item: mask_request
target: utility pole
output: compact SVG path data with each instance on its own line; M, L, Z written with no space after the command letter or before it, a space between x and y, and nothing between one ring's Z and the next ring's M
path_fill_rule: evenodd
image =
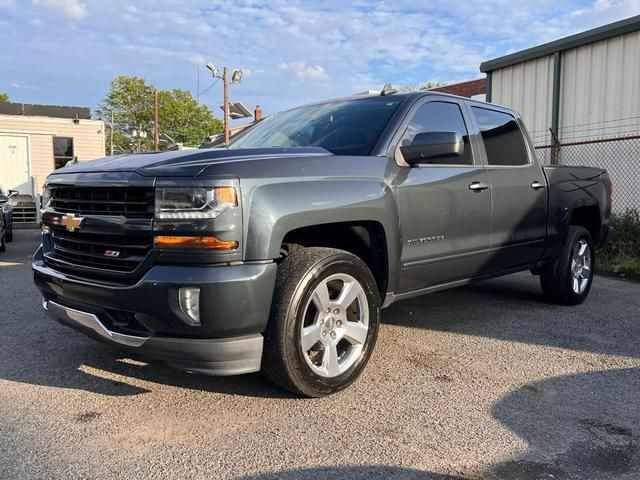
M223 72L224 98L223 102L224 108L224 125L225 145L228 145L230 140L229 123L229 113L228 90L228 78L227 67L224 67Z
M110 155L112 156L114 152L114 146L113 142L114 136L114 113L112 109L111 113L110 132Z
M154 88L154 110L155 108L154 115L154 145L155 151L159 151L159 135L158 112L158 90Z
M228 68L224 66L222 75L217 74L220 72L210 61L206 66L211 72L214 79L222 79L223 83L224 101L223 99L224 122L224 135L225 145L228 145L230 141L230 118L229 97L228 93L229 87L229 77ZM234 69L231 78L231 84L239 84L243 75L243 71L240 69ZM207 91L207 88L203 93Z

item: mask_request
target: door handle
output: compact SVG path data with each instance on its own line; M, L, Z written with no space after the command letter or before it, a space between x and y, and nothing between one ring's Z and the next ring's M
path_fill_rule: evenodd
M530 187L536 190L541 189L546 187L546 185L537 181L533 181Z
M489 185L485 184L486 183L479 182L475 181L477 182L472 182L468 187L469 189L473 191L478 192L485 190L489 188Z

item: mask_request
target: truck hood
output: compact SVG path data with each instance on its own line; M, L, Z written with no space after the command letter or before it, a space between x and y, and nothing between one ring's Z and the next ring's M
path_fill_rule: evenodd
M196 177L206 170L208 166L221 163L240 162L272 158L322 156L333 155L323 148L315 147L296 147L294 148L261 148L239 149L216 148L131 154L105 157L101 159L77 163L54 172L55 175L65 174L115 172L135 172L143 176L164 177Z

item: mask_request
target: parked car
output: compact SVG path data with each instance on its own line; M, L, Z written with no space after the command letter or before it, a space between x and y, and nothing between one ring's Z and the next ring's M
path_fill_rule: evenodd
M14 194L14 192L6 191L0 184L0 212L3 218L6 231L5 234L5 238L6 242L13 242L13 208L9 200Z
M224 376L261 370L279 386L312 398L339 391L354 382L369 361L378 333L381 310L396 301L526 269L540 276L543 295L551 301L575 306L586 299L592 284L595 251L610 238L611 185L606 171L600 168L541 166L519 115L507 108L434 92L391 94L385 89L380 96L353 97L300 107L266 119L223 148L126 155L82 163L55 171L47 180L43 201L43 242L33 258L34 277L49 316L105 342L167 360L173 366L190 371Z
M4 217L3 215L0 215L0 253L6 251L6 227Z

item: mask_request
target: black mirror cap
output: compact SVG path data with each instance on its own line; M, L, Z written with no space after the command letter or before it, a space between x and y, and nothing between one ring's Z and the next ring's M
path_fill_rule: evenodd
M432 158L453 157L461 156L464 152L464 140L462 136L459 132L425 132L416 134L411 144L407 146L401 146L400 149L405 161L411 165L428 163L424 161Z

